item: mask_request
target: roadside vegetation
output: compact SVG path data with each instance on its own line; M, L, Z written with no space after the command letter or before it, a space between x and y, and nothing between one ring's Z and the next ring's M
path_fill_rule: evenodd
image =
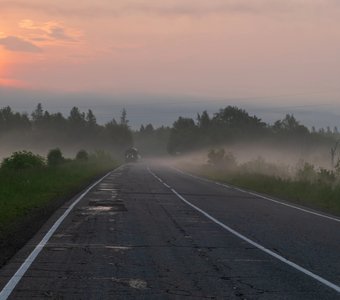
M4 156L22 148L41 154L58 145L62 148L66 156L77 156L74 160L65 159L59 148L51 150L46 158L26 156L25 164L35 164L34 170L28 168L20 171L12 171L5 166L12 161L4 161L0 173L1 180L0 185L4 191L0 197L3 203L13 198L9 191L12 183L7 181L12 177L16 177L19 184L25 185L25 176L33 178L37 174L43 174L40 182L41 192L51 193L44 185L49 186L49 176L61 176L62 171L75 180L83 180L73 173L81 169L82 178L88 178L98 171L91 162L95 159L86 152L75 152L80 149L94 150L98 148L103 149L117 157L122 157L126 149L131 146L137 147L142 157L172 157L185 161L187 157L194 157L196 153L207 153L207 149L213 149L209 154L207 166L199 167L208 159L200 157L196 162L195 171L212 178L298 203L334 213L339 213L339 184L340 133L337 127L331 128L309 128L300 123L291 113L272 123L268 123L240 108L229 105L211 114L206 111L198 113L196 118L180 117L169 127L163 126L156 128L149 122L137 129L130 129L126 111L122 111L119 119L112 118L110 122L100 125L92 111L82 112L77 107L73 107L68 116L49 112L38 104L31 114L15 112L9 107L0 108L0 155ZM40 201L38 196L31 201ZM232 154L222 149L229 149ZM8 212L9 216L16 214Z
M28 230L32 234L38 229L55 209L69 199L92 181L110 170L118 166L118 162L111 158L111 156L105 152L99 151L90 154L83 150L79 151L74 159L65 159L60 149L52 149L49 153L46 158L27 151L14 152L10 157L4 159L1 165L0 172L0 249L2 254L0 258L0 266L6 258L6 254L7 248L21 244L28 236L22 233ZM19 240L21 237L23 241Z
M187 166L187 169L199 175L210 179L246 189L278 198L315 209L320 210L340 216L340 160L336 163L335 168L331 170L320 167L316 167L308 162L300 161L294 166L271 163L260 157L256 159L242 163L238 163L234 155L230 152L226 152L222 147L218 149L212 149L208 154L207 164L203 165Z

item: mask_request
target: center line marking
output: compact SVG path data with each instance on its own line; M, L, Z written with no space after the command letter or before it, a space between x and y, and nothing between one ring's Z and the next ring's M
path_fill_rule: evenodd
M175 190L173 188L169 188L175 195L185 203L193 208L209 219L229 232L252 245L262 251L268 254L284 263L305 274L309 276L332 289L339 293L340 293L340 286L337 285L308 270L304 268L276 253L268 249L254 241L250 239L228 226L216 219L212 216L203 210L193 204L187 200ZM159 177L151 170L148 165L147 169L149 173L161 183L166 186L163 180Z

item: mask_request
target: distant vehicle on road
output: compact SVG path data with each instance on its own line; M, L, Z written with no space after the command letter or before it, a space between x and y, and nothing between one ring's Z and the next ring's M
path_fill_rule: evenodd
M140 156L138 151L137 148L132 147L128 149L127 149L125 153L125 161L128 162L137 162Z

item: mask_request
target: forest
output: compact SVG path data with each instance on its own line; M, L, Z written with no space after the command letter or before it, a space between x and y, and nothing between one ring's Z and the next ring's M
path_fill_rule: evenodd
M113 117L111 121L105 124L98 124L96 117L92 111L82 112L77 107L73 107L67 117L60 113L50 113L39 104L30 114L15 112L9 107L0 108L0 138L1 146L0 155L3 157L10 154L14 151L28 150L45 155L50 149L60 147L66 155L73 156L80 148L87 151L104 150L121 157L125 149L133 145L138 148L143 156L163 156L167 155L178 156L202 150L209 150L216 147L233 147L237 144L238 149L253 147L262 147L280 152L291 150L303 158L307 158L321 151L333 166L337 161L337 151L340 134L337 128L309 129L298 121L292 114L288 114L272 124L268 124L257 117L238 107L228 106L211 115L206 111L197 114L196 119L179 116L171 127L164 126L156 128L151 124L142 125L138 130L130 128L126 110L121 110L119 121Z

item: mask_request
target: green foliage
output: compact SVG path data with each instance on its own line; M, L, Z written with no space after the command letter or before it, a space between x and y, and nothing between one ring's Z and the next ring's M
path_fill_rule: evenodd
M65 162L65 158L64 158L60 149L59 148L55 148L55 149L50 150L47 156L48 167L49 166L54 167L59 165Z
M321 167L317 173L318 177L318 183L321 184L329 186L333 186L334 183L335 185L336 179L336 173L330 170L325 169Z
M216 168L228 170L230 171L235 169L237 166L237 164L235 156L230 152L226 153L224 149L222 148L218 148L220 149L211 149L208 154L208 163Z
M223 148L222 148L215 150L216 149L211 149L208 154L208 163L214 166L220 166L222 165L224 161L225 151Z
M215 163L211 163L209 168L206 166L200 168L196 168L196 173L215 180L226 182L230 184L273 196L279 197L283 199L326 211L333 213L340 214L340 170L333 171L322 168L317 169L312 164L304 162L299 164L294 176L287 166L282 166L267 162L261 157L245 163L237 165L233 170L223 166L224 152L220 150L218 151L214 150L209 152L208 157Z
M17 151L19 152L15 152L9 157L4 159L1 166L2 169L13 170L20 170L36 168L41 168L45 166L45 162L43 157L36 155L31 152L27 151Z
M257 174L273 176L279 178L286 178L290 177L290 174L289 167L285 165L280 165L268 162L262 157L260 156L255 159L244 163L239 167L239 171L243 174Z
M88 155L87 151L84 150L80 150L76 155L76 160L81 161L88 161L89 157L89 153Z
M110 153L104 150L97 150L89 156L92 161L94 161L102 163L113 163L114 161Z
M311 164L306 162L306 163L303 164L303 166L298 168L296 175L297 180L305 182L315 182L315 181L317 178L317 173L315 169L314 165Z
M60 165L54 167L34 168L28 168L24 169L19 172L14 169L0 168L0 239L11 230L13 226L26 216L37 210L43 209L58 199L71 197L75 193L79 191L83 186L88 184L96 177L118 166L118 163L111 158L105 161L105 156L101 155L94 155L87 161L67 161Z

